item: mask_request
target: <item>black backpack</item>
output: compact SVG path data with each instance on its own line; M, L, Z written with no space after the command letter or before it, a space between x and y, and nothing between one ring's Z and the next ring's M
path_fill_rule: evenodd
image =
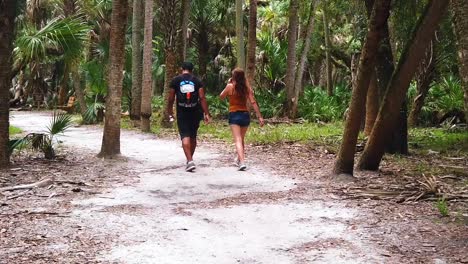
M195 108L197 107L199 102L199 98L198 89L196 89L196 87L195 82L191 79L189 80L182 80L179 84L179 88L177 91L177 102L180 107L189 109L191 108Z

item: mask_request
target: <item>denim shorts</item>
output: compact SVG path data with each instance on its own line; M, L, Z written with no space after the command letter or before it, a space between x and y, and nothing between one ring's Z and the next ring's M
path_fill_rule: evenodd
M250 123L250 116L249 112L230 112L229 115L229 124L232 125L238 125L242 127L248 127Z

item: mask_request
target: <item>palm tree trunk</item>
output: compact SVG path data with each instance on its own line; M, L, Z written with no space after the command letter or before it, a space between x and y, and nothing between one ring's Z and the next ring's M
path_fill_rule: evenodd
M246 62L245 53L244 33L243 20L243 4L244 0L236 0L236 25L237 47L237 67L239 67L243 69L245 68L245 60Z
M326 65L326 82L328 95L331 96L333 95L333 87L332 70L332 66L330 52L330 36L328 19L328 15L327 4L329 4L325 2L323 10L324 35L325 43Z
M250 0L249 20L248 35L247 58L247 78L251 86L253 86L255 80L256 60L256 49L257 41L256 37L257 21L257 0Z
M289 117L292 117L292 111L294 103L299 99L295 97L295 88L296 66L297 59L296 56L296 51L297 35L299 20L298 14L299 4L297 0L290 0L289 15L289 22L287 38L288 40L287 65L285 81L287 96L286 108L286 112Z
M63 76L60 84L60 88L59 88L57 104L61 106L66 104L67 89L67 85L68 85L70 71L69 70L70 66L65 63L64 68Z
M75 93L79 103L81 116L82 116L83 122L85 119L86 112L87 110L87 106L85 98L84 90L81 83L81 78L79 70L77 65L73 66L72 75Z
M406 96L409 85L426 50L440 21L443 17L448 6L450 0L431 0L427 5L417 24L412 37L402 54L399 64L389 84L374 127L358 164L359 168L365 170L377 170L385 151L385 142L391 138L391 134L398 120L400 107Z
M350 104L348 117L346 121L341 147L336 160L333 172L336 174L353 174L355 148L363 114L366 101L367 92L374 70L378 46L381 39L383 26L388 20L391 0L376 0L369 23L368 31L365 43L363 47L359 62L358 73Z
M293 101L292 108L291 118L295 118L297 116L299 96L303 93L303 78L306 64L311 45L312 35L314 27L315 13L315 5L317 1L313 0L310 7L308 24L306 32L303 50L301 56L296 74L297 74L295 82L295 86L294 90L295 94L294 98L298 98Z
M190 0L182 0L182 4L181 8L182 12L181 25L181 32L179 38L179 45L178 54L179 62L182 62L186 60L187 52L187 39L188 27L190 16L190 9L191 5Z
M0 168L6 168L9 164L9 96L9 91L11 84L11 76L13 47L12 43L14 38L14 32L17 0L0 0L0 39L3 41L0 41Z
M120 136L121 114L122 89L123 83L123 73L125 54L125 34L127 22L128 8L128 0L113 0L112 5L111 26L109 54L108 91L106 102L105 120L101 150L99 156L106 158L111 158L120 154Z
M150 132L150 118L152 114L152 109L151 104L152 100L152 59L153 53L152 48L153 26L153 0L145 0L145 23L144 38L143 61L143 87L142 91L141 120L141 130L144 132Z
M141 112L142 90L142 59L143 61L142 47L141 45L143 37L143 33L144 7L143 0L133 0L133 7L132 30L132 83L131 98L130 119L135 121L139 121Z
M451 6L453 17L453 22L458 44L458 54L459 68L462 87L464 91L464 98L465 118L468 122L468 19L467 15L468 5L468 1L464 0L451 0Z
M165 56L165 64L166 66L165 71L164 88L163 92L164 98L164 111L160 121L162 127L171 127L172 125L169 121L169 114L167 110L170 86L171 79L177 75L178 68L177 61L177 38L178 16L174 16L178 11L178 5L177 0L159 0L159 3L162 9L159 17L163 24L163 29L165 44L164 42Z
M366 136L370 135L376 118L378 113L379 103L380 102L379 95L377 80L376 74L375 71L372 75L372 76L367 94L366 105L365 110L366 108L365 125L364 132Z

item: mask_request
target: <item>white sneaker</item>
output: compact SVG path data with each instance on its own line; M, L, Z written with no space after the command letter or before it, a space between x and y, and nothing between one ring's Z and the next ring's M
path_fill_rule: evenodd
M186 169L184 169L188 172L193 172L191 171L195 170L196 167L194 162L193 161L189 161L188 163L187 161Z
M244 171L248 168L247 167L245 163L239 163L239 171Z

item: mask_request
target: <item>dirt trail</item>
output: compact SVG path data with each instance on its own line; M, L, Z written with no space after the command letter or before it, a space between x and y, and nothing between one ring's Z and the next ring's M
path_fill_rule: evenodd
M247 172L239 172L231 165L227 150L223 153L202 143L194 157L198 166L195 173L184 173L184 160L182 151L177 140L170 141L131 131L123 131L121 148L129 166L133 169L127 173L137 176L137 180L114 184L103 193L75 199L69 205L72 211L71 216L61 220L60 226L78 225L96 240L106 241L108 250L99 252L93 257L95 262L130 263L217 263L375 263L390 262L383 248L367 239L365 228L353 224L360 218L366 218L365 213L353 208L346 208L335 202L318 198L306 203L300 199L261 200L233 202L238 197L286 193L301 183L288 177L283 177L261 164L252 164ZM72 127L61 139L65 147L97 153L100 147L102 132L101 127ZM10 123L28 132L41 131L49 122L51 113L14 113ZM68 250L70 240L60 243L52 242L43 249L59 254Z

